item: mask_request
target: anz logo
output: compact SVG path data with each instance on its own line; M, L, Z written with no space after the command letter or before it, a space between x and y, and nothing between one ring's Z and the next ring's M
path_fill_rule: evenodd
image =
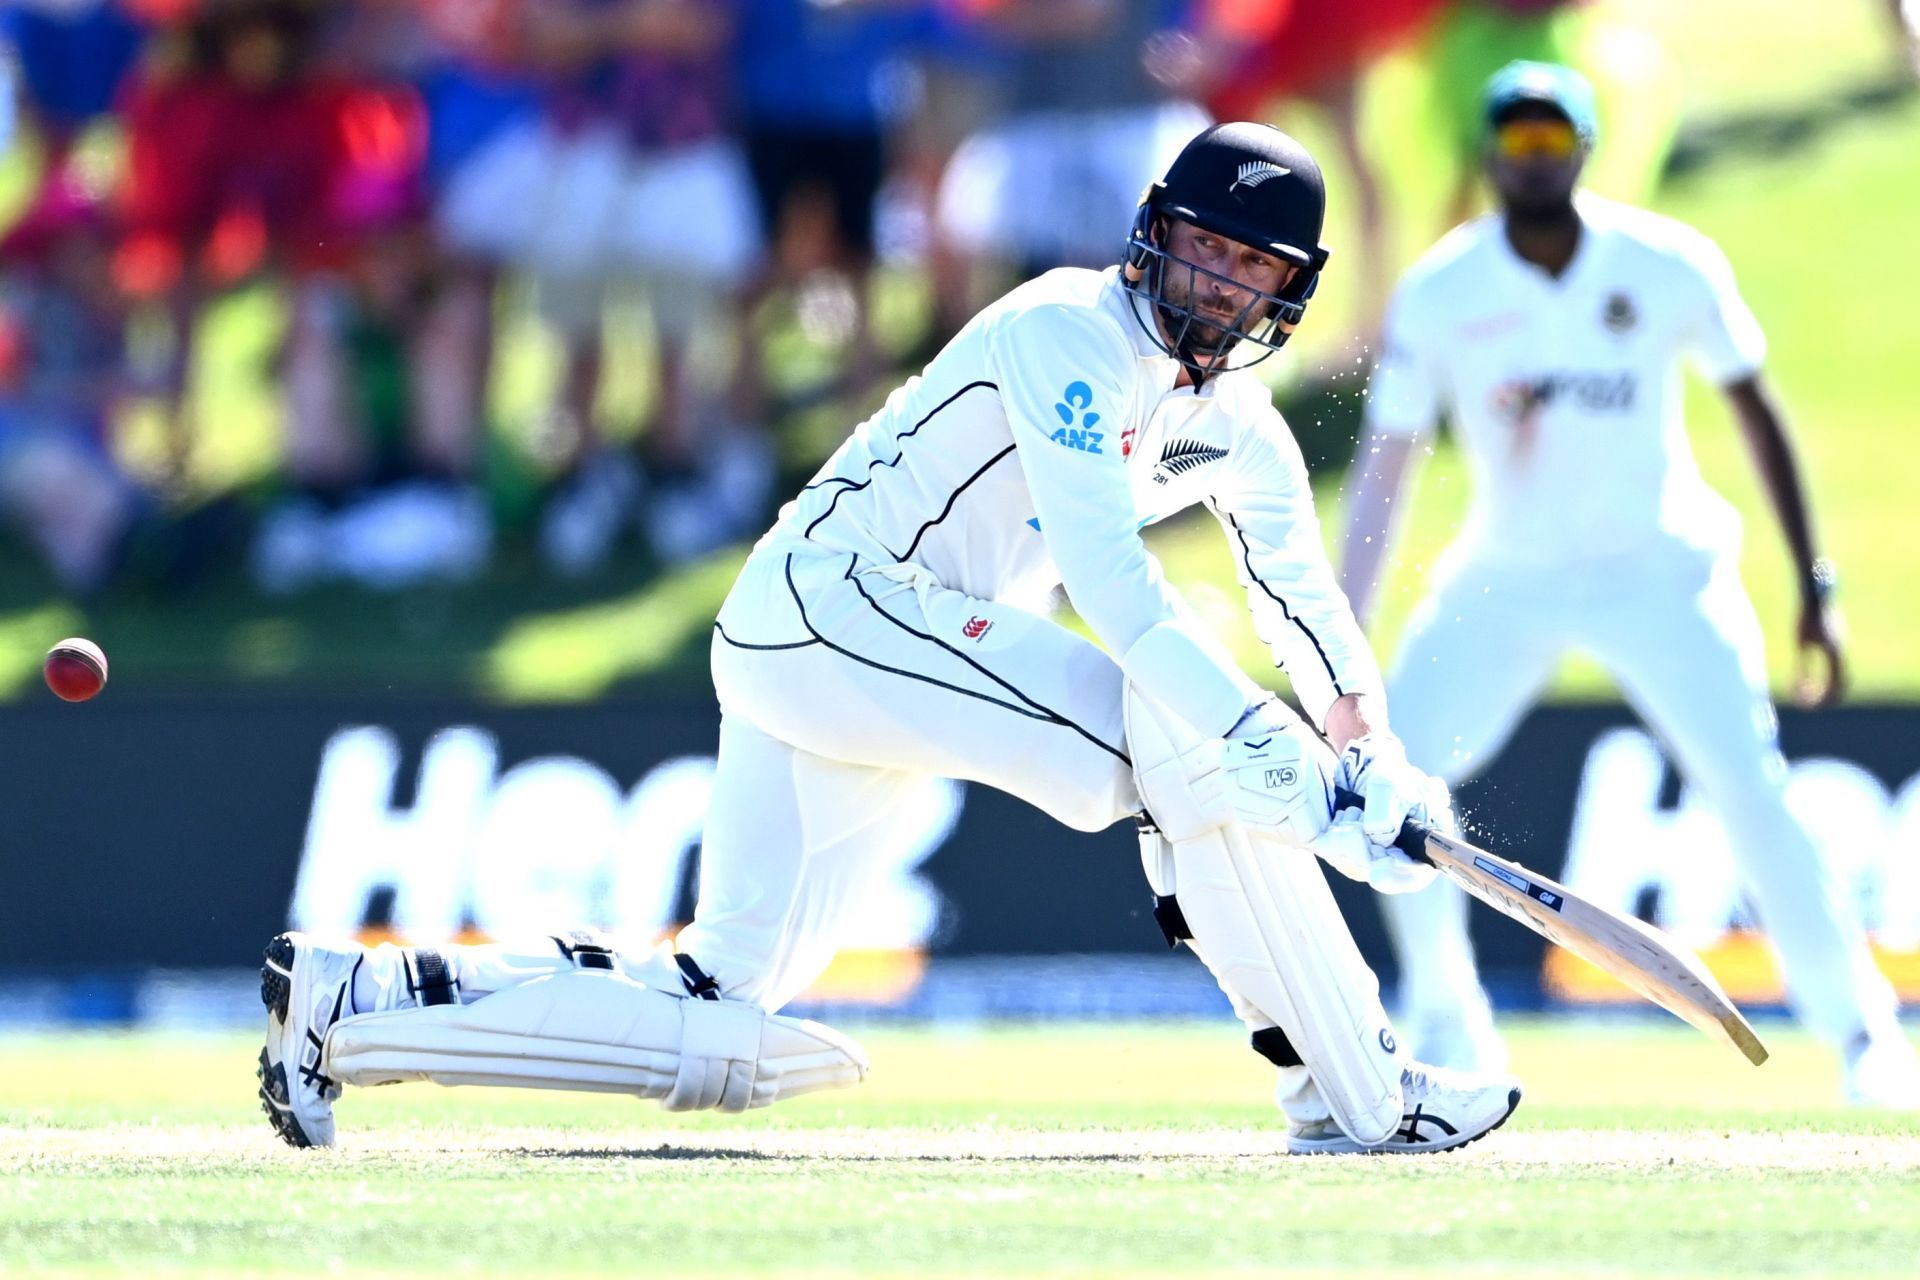
M1101 421L1101 415L1091 410L1093 391L1085 381L1075 380L1064 389L1062 401L1055 403L1054 410L1065 426L1051 433L1050 440L1064 447L1087 453L1104 455L1101 444L1106 434L1092 429Z

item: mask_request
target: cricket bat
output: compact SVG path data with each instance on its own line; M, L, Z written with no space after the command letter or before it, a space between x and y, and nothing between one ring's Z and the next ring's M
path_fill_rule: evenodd
M1701 961L1649 924L1592 903L1550 878L1466 842L1409 821L1394 845L1414 859L1431 864L1476 898L1614 976L1631 989L1713 1037L1725 1041L1757 1066L1768 1059L1768 1050ZM1359 807L1359 796L1343 789L1336 793L1336 808Z

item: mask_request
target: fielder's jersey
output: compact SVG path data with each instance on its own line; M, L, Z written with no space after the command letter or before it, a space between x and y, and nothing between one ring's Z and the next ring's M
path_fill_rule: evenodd
M1372 431L1417 436L1429 432L1442 412L1449 418L1468 458L1475 491L1465 535L1476 553L1524 563L1563 564L1634 551L1664 534L1698 546L1725 547L1738 538L1737 516L1700 476L1684 430L1679 354L1690 351L1703 375L1721 385L1755 372L1765 353L1765 337L1737 291L1730 267L1718 247L1701 233L1664 217L1584 195L1578 205L1584 228L1574 259L1557 279L1517 257L1496 214L1458 227L1406 274L1393 301L1366 411Z
M848 439L782 515L768 540L802 539L879 564L915 564L945 587L985 599L1032 605L1057 583L1109 652L1122 656L1147 629L1179 615L1182 607L1139 535L1143 527L1198 502L1213 511L1225 531L1260 634L1317 724L1340 693L1379 691L1379 672L1325 556L1304 463L1265 386L1248 373L1227 373L1198 390L1174 387L1181 367L1147 336L1115 269L1050 271L988 307Z

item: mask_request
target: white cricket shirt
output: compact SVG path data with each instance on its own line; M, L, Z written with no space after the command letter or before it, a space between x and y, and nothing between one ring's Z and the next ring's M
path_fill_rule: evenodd
M1464 537L1476 555L1538 565L1572 564L1638 550L1664 535L1701 547L1729 547L1738 539L1738 517L1701 477L1684 430L1679 355L1688 351L1705 377L1723 385L1756 371L1765 355L1765 336L1739 294L1727 259L1708 237L1671 219L1583 194L1577 201L1584 228L1575 257L1558 279L1521 260L1510 247L1498 214L1485 216L1453 231L1406 274L1394 297L1366 406L1371 431L1420 437L1445 413L1468 459L1475 490Z
M903 562L919 566L943 586L985 599L1030 605L1058 583L1105 647L1121 656L1149 629L1184 610L1140 536L1141 528L1198 502L1221 522L1259 632L1317 725L1340 693L1380 691L1379 671L1324 553L1304 462L1266 387L1245 371L1217 376L1199 390L1174 387L1181 366L1154 343L1133 314L1134 303L1113 269L1050 271L986 308L840 447L782 516L765 541L805 540L882 566ZM1195 726L1220 735L1232 726L1228 723Z

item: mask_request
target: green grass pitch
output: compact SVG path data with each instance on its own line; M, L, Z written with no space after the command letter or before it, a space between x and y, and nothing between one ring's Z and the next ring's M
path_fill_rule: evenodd
M862 1036L875 1061L868 1084L743 1117L673 1117L618 1097L405 1087L348 1093L336 1150L300 1153L279 1146L253 1107L253 1045L241 1037L0 1036L0 1274L291 1275L954 1276L1875 1276L1920 1275L1920 1119L1838 1107L1837 1072L1827 1051L1777 1022L1762 1026L1776 1056L1759 1070L1679 1025L1525 1023L1511 1037L1529 1097L1507 1127L1461 1152L1426 1158L1286 1158L1265 1068L1227 1023L874 1030Z

